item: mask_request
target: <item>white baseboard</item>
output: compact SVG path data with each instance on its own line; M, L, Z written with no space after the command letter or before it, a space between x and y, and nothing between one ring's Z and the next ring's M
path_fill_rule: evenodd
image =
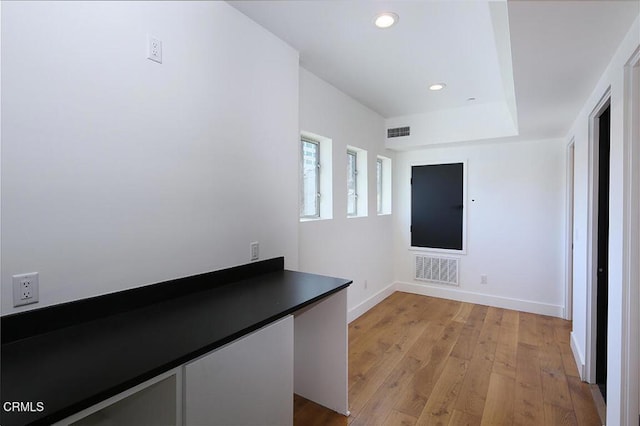
M570 346L576 365L578 369L581 380L585 381L586 380L584 356L582 354L579 348L574 332L572 331L570 334Z
M392 283L375 294L362 302L353 308L348 310L348 322L350 323L389 296L395 291L395 283Z
M454 300L515 310L563 318L563 307L558 305L554 305L524 300L471 292L462 290L458 288L447 288L434 286L427 284L418 284L403 282L396 282L395 290L411 293Z
M465 291L458 288L446 288L433 286L426 284L418 284L403 282L395 282L384 288L348 311L348 321L349 323L356 319L396 291L411 293L467 302L526 312L563 318L564 312L564 306L547 304L518 299L483 294ZM575 359L578 366L585 366L583 361L578 362L578 358ZM571 344L573 349L575 343L572 336ZM574 349L574 358L576 353L577 349Z

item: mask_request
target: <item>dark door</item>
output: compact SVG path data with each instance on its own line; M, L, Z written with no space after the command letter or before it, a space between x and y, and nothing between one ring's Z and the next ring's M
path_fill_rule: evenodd
M606 402L607 357L608 296L608 264L609 214L609 182L610 160L610 107L607 107L599 117L598 164L598 210L597 233L597 275L596 280L597 288L596 367L596 382Z

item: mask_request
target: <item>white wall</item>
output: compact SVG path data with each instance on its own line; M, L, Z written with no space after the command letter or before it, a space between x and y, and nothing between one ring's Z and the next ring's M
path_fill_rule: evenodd
M574 265L573 326L572 341L578 365L588 364L589 353L591 349L589 339L589 323L594 315L588 309L588 298L592 284L589 269L589 244L590 214L592 204L590 182L591 155L589 137L590 115L609 88L611 99L611 150L609 248L608 369L607 392L607 424L618 425L637 425L638 407L635 403L638 399L638 384L629 380L622 366L626 364L628 356L628 342L624 335L629 328L629 309L637 310L636 301L630 301L626 299L631 290L630 286L638 286L638 282L630 283L626 275L628 271L625 258L629 236L623 225L627 217L625 194L625 181L630 174L628 158L629 140L625 132L626 120L638 120L638 116L626 118L625 66L635 51L640 48L640 18L637 18L576 119L566 139L575 138ZM635 264L638 259L630 259Z
M395 266L399 289L430 295L558 316L562 316L564 303L563 235L564 223L564 156L565 148L562 139L511 143L490 143L434 148L398 153L396 157L395 178ZM466 238L466 254L453 256L460 258L460 286L456 287L414 281L414 251L410 251L411 190L410 186L411 166L421 164L459 162L467 161L467 198L465 202L467 219ZM487 284L481 284L481 275L487 275Z
M301 67L300 72L300 130L332 139L333 169L333 219L301 222L299 226L299 266L302 271L338 276L353 279L354 283L348 289L348 307L351 319L362 313L390 291L389 287L393 282L392 245L392 215L377 216L376 211L376 156L381 155L393 159L393 153L384 149L384 122L383 118ZM368 151L368 217L347 218L346 153L348 144Z
M30 309L241 264L249 262L249 242L259 240L261 259L285 255L287 268L297 268L298 96L298 54L290 47L223 2L2 2L2 314L12 313L11 275L33 271L40 272L40 303L22 309ZM163 64L146 60L147 33L163 41Z
M484 140L517 135L518 131L513 118L513 112L508 102L487 102L463 107L438 110L425 113L390 118L385 121L388 128L411 126L411 135L404 137L386 139L386 146L391 149L404 150L455 142ZM466 123L461 126L461 122Z

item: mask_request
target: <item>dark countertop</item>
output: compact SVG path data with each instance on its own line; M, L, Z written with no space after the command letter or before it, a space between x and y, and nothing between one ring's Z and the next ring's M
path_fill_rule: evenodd
M66 327L3 344L1 354L1 381L2 401L28 401L44 403L44 411L16 413L2 410L2 425L47 424L60 420L258 329L299 309L349 286L352 281L292 271L282 270L263 274L207 290L200 291L132 310Z

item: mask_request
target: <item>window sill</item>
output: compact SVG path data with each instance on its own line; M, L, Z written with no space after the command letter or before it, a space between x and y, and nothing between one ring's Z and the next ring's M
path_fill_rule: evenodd
M443 249L437 248L419 247L411 246L407 249L410 251L419 252L427 252L440 254L457 255L466 255L466 247L461 250L453 249Z
M331 220L333 218L320 217L318 218L299 218L299 222L301 223L314 222L327 220Z

